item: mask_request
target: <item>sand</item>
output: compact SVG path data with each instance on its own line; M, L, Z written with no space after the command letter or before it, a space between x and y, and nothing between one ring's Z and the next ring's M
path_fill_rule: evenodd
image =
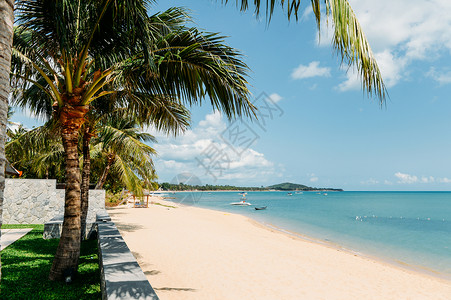
M108 210L111 216L160 299L345 299L451 299L451 282L369 258L356 255L346 251L309 241L268 228L244 216L193 207L170 208L158 205L150 205L149 208L116 208ZM175 205L169 202L157 201L162 204Z

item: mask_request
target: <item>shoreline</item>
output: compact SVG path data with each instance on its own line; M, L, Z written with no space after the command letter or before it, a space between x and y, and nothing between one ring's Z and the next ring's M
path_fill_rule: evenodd
M242 190L187 190L179 191L177 190L159 191L155 194L158 195L158 193L163 194L169 193L170 194L174 193L193 192L197 192L199 193L206 192L210 193L215 192L286 192L302 192L300 193L307 192L344 192L344 190L332 189L327 189L321 190L323 189L313 190L246 190L240 189Z
M365 259L372 260L376 262L389 265L396 268L402 269L409 272L417 273L440 280L451 284L451 274L447 274L421 265L416 265L395 259L373 255L345 247L339 243L336 243L320 239L301 233L282 228L270 223L266 223L255 220L250 217L244 216L249 219L249 221L255 225L275 233L283 234L297 238L301 240L336 250L345 252ZM214 211L216 210L210 209Z
M417 270L414 266L393 263L344 248L339 245L282 229L270 224L262 223L246 216L211 209L179 205L159 198L160 204L178 207L172 208L152 204L148 209L112 208L109 212L150 281L162 299L210 299L213 292L220 299L298 299L301 294L310 299L324 298L331 299L340 299L358 296L375 299L429 299L446 299L446 295L451 294L451 280ZM144 235L153 242L147 247L142 245ZM299 286L298 282L309 282L308 286ZM242 276L245 282L235 282ZM324 290L323 286L330 286L329 290ZM250 277L253 282L247 282Z
M425 265L415 264L412 260L409 262L377 252L370 253L341 244L340 241L333 242L326 239L317 238L308 234L289 229L283 228L269 222L255 220L249 215L230 212L226 210L222 210L208 207L201 207L194 205L186 205L182 203L176 203L180 206L193 207L206 210L223 212L243 216L254 222L256 226L260 226L273 232L277 232L291 236L293 236L305 241L315 243L341 251L344 251L354 255L369 259L409 271L416 272L451 283L451 272L445 272ZM176 204L168 199L174 199L169 197L162 197L163 200ZM236 192L234 191L211 191L214 192ZM200 193L205 191L190 191ZM391 193L391 191L383 191L382 193L388 192ZM308 193L314 191L304 191ZM286 192L284 191L274 191L277 192ZM188 192L186 191L177 191L180 192ZM330 191L334 193L338 191ZM445 191L437 191L441 193Z
M220 212L243 217L248 219L249 222L255 226L262 228L271 232L285 235L299 239L303 241L315 244L361 257L361 258L375 261L383 264L387 264L396 268L402 269L406 271L417 273L441 280L450 284L451 284L451 274L444 273L427 267L426 266L416 265L392 258L377 256L355 250L344 246L337 242L333 242L313 237L306 234L283 228L271 223L261 222L248 216L210 208L206 208L194 206L197 209L215 212ZM168 203L172 203L178 207L193 207L182 203L175 203L169 200L165 200L166 196L160 200Z

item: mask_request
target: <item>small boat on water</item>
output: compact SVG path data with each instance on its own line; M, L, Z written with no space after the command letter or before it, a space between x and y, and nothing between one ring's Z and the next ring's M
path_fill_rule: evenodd
M255 207L255 210L264 210L268 207L266 206L262 207Z
M294 194L290 192L287 193L288 196L292 196Z
M243 201L230 203L230 205L243 206L248 206L252 204L248 202L245 202L245 200L241 200Z

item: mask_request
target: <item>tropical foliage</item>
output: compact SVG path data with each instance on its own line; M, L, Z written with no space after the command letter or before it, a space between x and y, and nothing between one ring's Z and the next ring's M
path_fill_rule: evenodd
M156 154L156 151L144 142L155 142L154 137L147 133L140 132L140 128L136 127L136 120L132 117L125 115L110 114L104 118L97 136L93 142L96 153L91 157L101 163L94 169L102 171L95 189L102 189L110 170L117 175L116 180L123 182L127 189L138 194L142 194L142 180L150 181L156 178L153 163L150 157Z
M125 108L141 123L156 121L156 128L169 132L177 132L187 126L165 108L189 104L202 104L207 95L213 108L223 111L228 118L244 115L252 117L254 108L250 103L246 79L247 66L241 61L240 53L222 43L224 38L216 34L204 33L184 25L189 18L182 9L175 8L148 17L149 2L145 0L58 1L46 0L17 1L17 13L11 72L15 103L51 120L59 129L65 159L66 201L65 219L62 235L50 276L51 279L60 279L64 270L77 269L80 244L80 188L79 148L83 149L84 158L83 171L90 169L89 148L90 139L99 133L94 129L98 114L92 114L100 101L107 108ZM319 29L323 12L332 20L334 28L333 45L346 64L356 66L361 76L364 89L370 94L375 94L383 103L386 93L379 69L361 28L347 0L312 0L311 4ZM236 2L241 10L247 10L252 4L258 17L265 6L268 23L276 6L281 6L286 12L289 19L298 17L301 2L297 0L278 0L254 1L242 0ZM115 162L120 161L111 150L118 146L109 147L106 139L99 143L104 158L114 157ZM107 166L131 179L130 169L136 172L145 167L137 165L126 171L107 161ZM44 148L53 153L60 153L61 148L51 147L49 143ZM19 153L21 145L11 143L11 153ZM43 155L39 162L49 161L50 156ZM6 99L6 89L2 89L1 96ZM80 148L80 131L83 143Z
M6 157L15 168L21 171L23 178L55 178L60 182L64 182L64 153L60 138L51 132L47 126L38 127L32 130L27 130L22 125L15 129L8 129L7 134L8 138L5 148Z
M1 51L0 60L0 212L3 211L3 195L5 172L5 153L4 149L6 138L5 134L6 130L6 124L8 108L8 99L10 91L9 76L11 57L11 48L13 32L14 6L14 0L5 0L0 2L0 53ZM0 262L0 281L1 279L1 260ZM0 226L3 219L0 216ZM0 239L1 237L1 231L0 233Z
M203 33L194 28L188 28L183 24L189 19L184 11L176 8L151 16L147 16L148 2L135 0L67 1L36 0L32 1L17 1L16 20L18 25L14 33L12 68L12 80L15 90L14 100L16 104L29 107L37 114L49 117L59 124L65 156L66 181L65 216L60 242L50 274L52 280L61 279L64 270L77 270L80 245L81 179L79 169L79 132L86 120L87 116L97 101L106 101L113 106L127 107L129 112L145 120L164 112L156 109L183 102L189 105L199 103L207 96L215 109L221 110L229 117L253 114L253 107L249 101L249 95L245 78L247 69L238 52L223 43L223 38L215 34Z

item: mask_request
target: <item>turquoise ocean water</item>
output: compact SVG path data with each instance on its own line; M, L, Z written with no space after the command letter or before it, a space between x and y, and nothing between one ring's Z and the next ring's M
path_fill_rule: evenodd
M189 205L241 214L267 225L274 226L279 229L293 232L365 255L377 257L395 263L406 264L416 269L434 273L438 272L440 276L451 280L451 192L330 192L318 194L314 192L293 193L292 197L285 192L248 192L246 201L253 206L233 206L229 203L240 201L239 192L185 192L171 195L177 197L173 201ZM267 206L266 210L255 211L254 206Z

